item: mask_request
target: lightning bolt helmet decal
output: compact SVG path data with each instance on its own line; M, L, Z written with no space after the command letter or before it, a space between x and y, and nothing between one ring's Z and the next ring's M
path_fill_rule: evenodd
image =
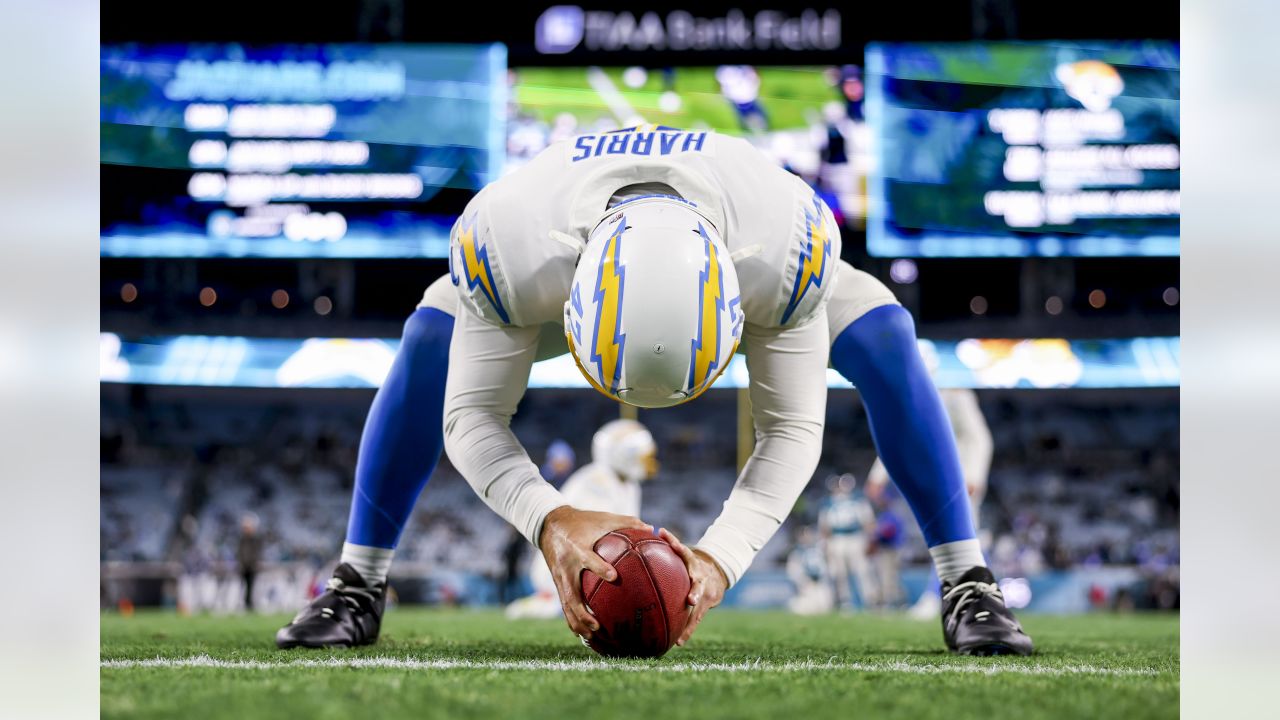
M689 401L710 387L729 364L742 332L743 314L736 272L726 246L714 225L698 207L680 198L657 195L630 199L612 209L591 231L569 287L563 309L567 343L574 360L593 388L615 400L643 408L666 407Z
M693 393L699 392L713 376L711 372L720 366L720 340L723 330L722 321L725 302L721 264L718 250L712 242L703 225L699 222L698 231L703 241L706 258L705 268L700 275L700 283L698 295L699 311L697 315L697 334L691 343L691 354L688 385Z
M599 384L609 390L610 394L617 393L622 370L622 360L626 336L621 327L622 319L623 294L625 289L625 269L622 265L620 258L623 235L627 229L627 220L624 215L619 221L616 229L606 240L596 280L594 298L598 306L590 359L598 368Z

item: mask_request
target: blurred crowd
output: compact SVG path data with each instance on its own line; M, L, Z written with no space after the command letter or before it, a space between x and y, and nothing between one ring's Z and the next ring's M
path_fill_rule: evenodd
M246 566L299 566L318 579L337 556L344 534L365 402L363 395L314 407L284 391L277 402L227 403L199 399L138 403L103 400L101 446L101 560L105 564L171 563L186 576L242 577ZM996 447L980 522L989 559L997 576L1022 577L1071 568L1125 566L1140 568L1145 582L1122 593L1103 592L1089 601L1097 607L1177 607L1178 532L1177 406L1176 401L1098 406L1033 400L1013 392L983 402ZM905 503L891 490L867 495L862 479L875 458L866 421L851 392L833 393L823 463L785 527L762 551L754 568L787 569L792 578L845 578L852 589L874 577L877 591L857 590L860 606L894 607L910 602L895 579L899 566L922 567L929 561L924 543ZM736 477L735 394L710 393L695 413L684 407L644 416L657 441L664 470L644 488L643 519L695 539L715 518ZM523 573L532 555L495 514L488 510L444 459L405 531L393 572L409 575L466 574L484 578L501 588ZM591 433L617 411L613 406L577 392L531 393L512 424L536 462L561 465L543 472L556 478L590 454ZM865 539L843 549L844 570L832 569L828 545L835 525L830 496L838 483L821 478L848 476L854 489L838 489L862 505L854 514ZM833 602L848 601L832 587Z

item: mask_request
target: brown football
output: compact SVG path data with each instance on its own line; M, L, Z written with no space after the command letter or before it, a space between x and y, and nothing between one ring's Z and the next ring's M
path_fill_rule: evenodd
M616 569L618 576L614 582L605 582L593 573L584 570L581 579L584 600L601 626L588 643L596 652L608 657L656 658L666 653L675 642L686 623L688 612L686 601L692 583L684 563L668 543L650 532L633 529L620 529L608 533L595 543L595 551Z

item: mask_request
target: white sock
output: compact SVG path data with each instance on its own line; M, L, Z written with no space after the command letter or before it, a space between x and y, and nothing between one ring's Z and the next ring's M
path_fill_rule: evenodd
M341 558L341 562L347 563L357 571L366 582L371 585L380 585L385 584L395 550L361 545L344 542Z
M935 565L940 580L944 583L951 582L957 579L970 569L976 566L986 566L979 541L975 539L968 539L946 543L931 547L929 551Z

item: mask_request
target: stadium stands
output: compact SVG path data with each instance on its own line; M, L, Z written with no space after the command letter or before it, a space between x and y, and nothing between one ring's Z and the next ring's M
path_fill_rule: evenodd
M302 395L264 391L250 403L208 396L194 390L132 406L122 397L103 395L102 561L180 561L188 570L211 567L231 568L243 514L257 514L266 537L265 562L319 568L336 559L344 533L357 445L369 394L361 392L339 393L315 404ZM982 525L992 532L991 561L1005 573L1022 574L1084 566L1178 564L1177 404L1161 397L1137 395L1134 403L1097 406L1069 393L1050 399L1017 392L992 395L984 400L997 448ZM644 519L694 539L713 521L733 484L736 447L734 392L712 392L696 416L685 408L643 415L658 438L664 470L645 490ZM397 572L412 576L459 573L497 580L511 532L475 495L446 460L442 462L410 522L397 555ZM512 425L537 460L551 440L563 436L585 462L593 429L611 416L612 406L596 397L550 390L529 395ZM832 393L826 449L817 477L841 470L863 475L874 458L865 419L850 390ZM790 528L813 522L824 485L814 481L796 506ZM780 568L790 545L786 527L763 550L754 568ZM907 523L906 561L925 563L925 548L914 523Z

